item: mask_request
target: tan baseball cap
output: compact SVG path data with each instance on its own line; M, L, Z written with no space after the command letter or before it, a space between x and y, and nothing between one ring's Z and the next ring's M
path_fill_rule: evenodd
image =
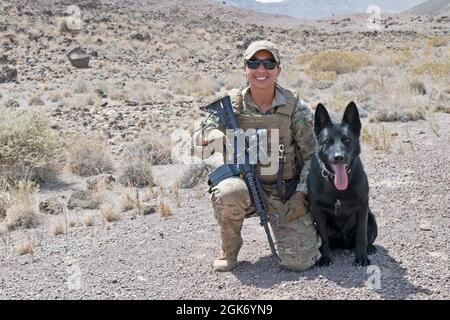
M266 40L262 40L260 41L252 42L248 47L245 52L244 54L244 58L245 60L249 60L256 52L263 50L269 51L273 56L278 65L280 62L280 56L278 48L272 43Z

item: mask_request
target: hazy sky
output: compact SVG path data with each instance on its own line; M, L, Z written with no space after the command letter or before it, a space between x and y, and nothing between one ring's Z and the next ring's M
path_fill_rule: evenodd
M281 2L284 0L255 0L255 1L264 3L277 2ZM409 2L409 0L405 0L402 2ZM422 0L422 2L425 2L425 0Z

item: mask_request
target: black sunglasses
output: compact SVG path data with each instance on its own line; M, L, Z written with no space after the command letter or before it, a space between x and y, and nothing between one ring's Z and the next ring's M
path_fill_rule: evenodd
M271 59L257 60L259 59L249 59L251 60L246 60L245 62L249 69L257 69L262 63L266 70L272 70L276 68L277 66L277 64L275 60Z

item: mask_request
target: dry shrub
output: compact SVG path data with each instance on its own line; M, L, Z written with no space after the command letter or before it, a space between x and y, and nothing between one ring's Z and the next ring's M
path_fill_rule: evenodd
M132 158L128 157L124 162L123 170L121 174L118 179L121 184L125 186L133 186L140 187L148 185L153 186L153 176L151 168L151 163L148 159L136 157Z
M159 213L161 217L167 217L171 215L171 211L169 206L167 205L161 200L157 206L156 209L158 213Z
M28 105L31 106L44 106L45 104L41 96L41 94L36 94L32 96L31 96L29 100L28 101Z
M436 61L426 62L420 63L415 66L411 68L411 72L416 75L429 75L437 77L448 78L450 73L450 59L447 61Z
M449 42L449 37L443 36L434 36L427 40L427 42L428 46L433 47L441 47L446 46Z
M389 152L391 150L393 143L393 139L392 132L388 130L383 126L378 126L378 125L372 128L364 127L361 132L361 137L362 141L373 145L374 149L377 150Z
M26 112L7 110L3 110L0 114L0 175L9 181L24 180L26 179L41 182L55 178L56 173L59 169L58 164L58 158L62 145L57 133L50 127L48 119L39 113L33 112Z
M83 218L83 222L86 227L89 227L94 225L94 220L93 216L89 215Z
M91 189L89 189L90 193L89 199L91 204L95 204L95 208L100 208L104 201L108 192L109 184L107 180L106 179L102 179Z
M113 204L106 204L102 206L101 211L101 215L105 222L111 222L116 221L120 219L120 215L116 210Z
M419 95L425 95L427 92L424 83L421 81L416 79L411 82L410 81L409 87L412 93Z
M381 52L378 59L378 64L385 67L387 62L392 65L400 65L409 63L413 58L413 55L410 49L406 48L404 49L397 50L395 51L391 50L389 51Z
M8 191L8 199L9 203L6 212L6 221L9 228L24 227L28 228L34 226L38 223L39 206L38 205L37 193L39 188L34 182L28 181L20 181Z
M337 78L337 73L334 71L315 71L309 70L308 73L311 77L313 79L317 81L326 80L335 81Z
M53 235L60 235L65 233L65 229L64 224L62 221L54 221L51 227L51 231Z
M9 187L9 185L4 178L0 178L0 221L4 220L6 217L6 212L8 208L9 208L11 204L11 200L10 195L8 191Z
M141 136L132 143L125 147L123 154L126 156L137 157L141 156L147 158L152 165L171 164L171 141L169 135L155 132L147 132L141 134Z
M110 173L113 169L113 164L110 156L106 149L106 143L97 137L80 136L73 137L72 141L68 147L68 159L69 166L72 172L81 176L90 176L105 173Z
M191 79L187 79L182 76L172 76L169 81L170 83L170 89L176 94L181 95L185 95L189 96L194 95L204 97L210 97L215 95L220 89L220 83L218 80L206 77L201 76L196 74Z
M434 113L435 112L450 113L450 105L441 104L437 104L439 105L436 105L433 109ZM0 205L1 207L1 202Z
M414 109L414 108L405 109L399 108L393 109L395 108L382 108L375 111L369 118L369 122L394 122L398 121L403 122L422 120L426 119L425 118L426 112L424 109L418 108Z
M122 212L128 211L137 208L139 205L136 193L137 192L133 189L129 189L123 188L121 195L121 208Z
M296 62L300 65L304 65L309 63L315 55L314 53L308 52L307 53L303 53L298 55L296 58Z
M17 245L16 250L19 255L23 255L27 254L32 255L34 254L35 246L35 242L30 239L29 238L26 242L20 243L21 244Z
M334 72L337 74L341 74L350 73L358 71L362 67L370 65L371 61L369 55L365 53L361 52L338 51L334 50L330 50L317 53L313 57L310 61L309 66L306 70L307 74L314 74L318 72Z

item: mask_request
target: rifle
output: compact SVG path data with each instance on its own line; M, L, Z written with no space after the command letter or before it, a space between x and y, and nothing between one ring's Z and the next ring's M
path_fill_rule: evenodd
M236 143L234 145L234 164L225 164L220 166L208 175L208 185L215 186L221 181L232 176L239 176L243 177L248 189L252 203L256 213L260 219L260 224L264 227L273 257L279 262L280 260L277 254L269 228L269 217L267 207L267 202L255 169L255 165L250 164L246 160L244 164L238 164L236 160L237 156ZM221 124L227 129L233 129L236 135L239 130L239 126L236 115L233 110L230 97L228 96L216 100L204 107L199 108L202 110L218 117ZM245 159L249 159L248 148L244 147Z

